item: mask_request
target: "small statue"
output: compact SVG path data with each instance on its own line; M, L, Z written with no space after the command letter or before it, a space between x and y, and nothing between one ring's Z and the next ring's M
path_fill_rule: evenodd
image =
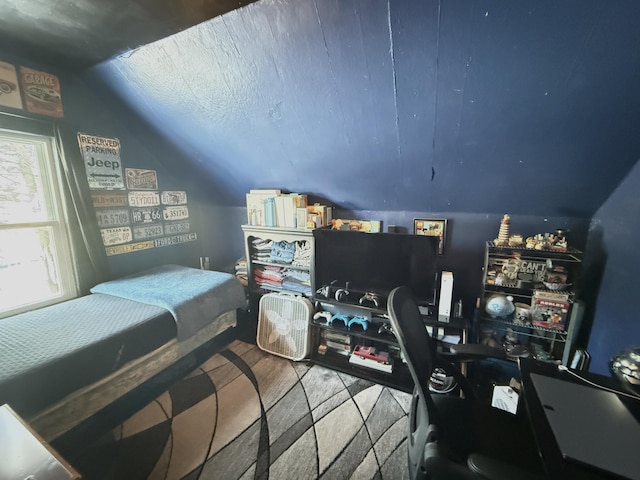
M502 218L500 225L499 231L498 238L493 241L496 246L507 246L509 242L510 215L506 214Z

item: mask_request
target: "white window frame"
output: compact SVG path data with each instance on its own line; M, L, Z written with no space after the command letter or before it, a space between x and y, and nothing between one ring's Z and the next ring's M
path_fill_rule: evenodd
M79 290L73 262L69 224L65 217L65 199L62 188L63 185L55 138L51 136L0 128L0 137L4 139L29 142L35 145L38 152L42 182L49 215L47 220L39 221L18 221L11 223L0 223L0 231L9 229L49 227L52 231L55 247L54 255L59 283L59 292L51 296L3 310L0 304L0 319L16 314L57 303L77 297Z

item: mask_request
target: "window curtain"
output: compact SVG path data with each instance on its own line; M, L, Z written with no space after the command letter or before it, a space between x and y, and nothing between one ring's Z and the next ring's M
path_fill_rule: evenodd
M70 224L70 232L74 257L74 267L78 281L79 292L83 295L89 293L89 288L109 278L109 272L107 258L100 234L88 184L83 160L77 139L77 131L66 124L55 124L54 129L55 142L64 182L67 208L66 214Z

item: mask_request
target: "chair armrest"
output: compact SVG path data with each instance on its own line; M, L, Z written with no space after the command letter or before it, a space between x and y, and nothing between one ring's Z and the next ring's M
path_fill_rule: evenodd
M507 355L503 349L481 344L458 344L450 346L450 351L453 355L452 360L461 361L461 362L489 358L507 359Z
M544 480L546 477L522 469L516 466L476 453L471 453L467 460L467 464L470 470L490 480L509 480L513 479L524 480Z

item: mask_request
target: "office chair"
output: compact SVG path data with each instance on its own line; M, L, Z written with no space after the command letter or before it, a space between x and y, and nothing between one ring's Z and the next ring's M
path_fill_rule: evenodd
M411 291L406 287L397 287L391 293L387 302L392 327L401 348L415 384L409 416L408 451L410 479L543 479L543 469L535 442L526 419L478 402L470 390L469 382L460 382L465 398L448 395L430 394L429 380L435 368L441 366L460 379L462 375L454 365L436 353L435 342L427 332L417 305Z

